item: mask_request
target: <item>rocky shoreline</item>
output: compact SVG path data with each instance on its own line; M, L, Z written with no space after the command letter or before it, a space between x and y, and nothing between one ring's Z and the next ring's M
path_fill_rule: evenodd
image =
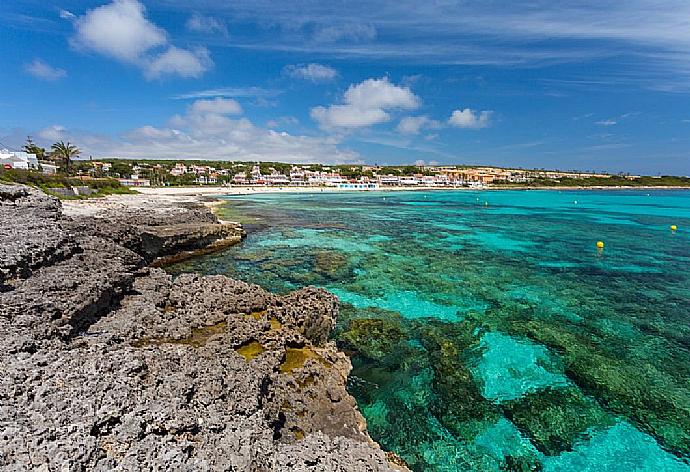
M157 266L181 254L190 255L240 241L245 231L238 225L220 224L210 210L197 202L117 206L106 204L96 211L71 208L67 217L59 201L27 186L0 186L0 467L4 470L78 471L91 470L279 471L283 470L354 471L408 470L393 455L384 453L368 436L365 422L345 386L351 362L328 338L338 313L338 298L321 289L307 288L279 297L255 286L221 276L182 275L174 279Z

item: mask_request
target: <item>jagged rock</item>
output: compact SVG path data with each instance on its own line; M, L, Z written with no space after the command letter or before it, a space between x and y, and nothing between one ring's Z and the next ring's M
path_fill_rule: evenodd
M211 212L196 206L176 208L167 228L158 213L137 213L136 217L110 209L110 214L63 217L58 202L28 188L0 188L1 221L15 220L6 232L3 226L0 268L5 275L5 291L0 294L0 468L8 470L113 470L362 471L405 470L392 464L367 434L365 423L345 385L351 362L327 339L339 311L336 297L322 290L307 288L281 298L255 286L221 276L184 274L176 278L145 264L164 253L185 247L201 247L232 232L237 237L238 228L217 231ZM32 237L21 224L33 227L38 249L21 251L22 239ZM179 222L187 220L202 227L189 232ZM148 234L155 234L156 245L145 242Z
M33 269L59 261L71 256L78 249L70 236L60 227L58 220L61 216L59 202L54 198L32 189L22 186L0 184L0 292L9 280L28 277Z

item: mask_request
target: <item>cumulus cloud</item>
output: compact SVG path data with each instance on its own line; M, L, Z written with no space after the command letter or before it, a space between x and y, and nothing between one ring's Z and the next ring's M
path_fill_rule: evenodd
M137 0L113 0L113 2L90 10L84 15L74 19L75 35L71 40L72 46L78 49L95 52L141 68L147 78L158 78L164 75L179 75L183 77L198 77L212 65L207 49L200 48L195 50L181 49L170 44L166 31L153 23L146 18L146 8Z
M283 69L283 73L289 77L314 81L312 82L323 81L333 80L338 74L336 70L328 66L315 63L309 63L311 64L288 65Z
M433 120L426 116L409 116L401 119L396 129L399 133L405 134L418 135L423 128L432 129L437 129L442 125L437 120Z
M147 78L154 79L167 74L176 74L184 77L199 78L212 64L208 51L204 48L198 48L193 51L178 48L174 46L170 46L166 51L155 57L151 61L145 65L144 73Z
M75 21L76 35L72 40L75 45L124 61L137 62L142 55L153 47L166 45L167 41L166 32L146 19L144 6L136 0L115 0L111 3L101 6L89 11Z
M448 121L449 124L454 127L476 129L485 128L490 126L490 120L493 113L492 111L475 111L469 108L466 108L462 110L459 109L452 112L451 116Z
M190 112L198 114L206 113L225 114L238 114L242 113L242 107L236 100L223 98L218 97L210 100L198 100L193 103L190 108Z
M386 122L391 119L389 110L415 109L420 105L420 99L409 88L397 86L391 83L386 76L380 79L369 79L355 85L351 85L345 93L343 99L344 104L338 104L327 107L320 106L311 109L311 117L318 122L321 128L326 130L341 129L352 129L364 127Z
M40 59L35 59L32 63L26 64L24 68L26 72L39 79L47 81L56 81L67 76L67 72L63 69L53 67L46 63Z
M361 163L360 157L356 152L341 148L339 139L332 137L314 137L290 134L257 126L245 117L237 116L241 111L240 105L232 99L217 98L196 100L189 105L184 113L172 116L165 125L155 126L150 124L130 130L115 138L82 131L71 130L57 124L34 134L47 143L59 140L69 140L78 144L84 154L96 157L184 159L263 161L334 163Z
M195 13L186 21L186 28L191 31L207 34L211 34L215 33L224 36L228 36L228 32L227 27L224 22L216 18L205 16Z

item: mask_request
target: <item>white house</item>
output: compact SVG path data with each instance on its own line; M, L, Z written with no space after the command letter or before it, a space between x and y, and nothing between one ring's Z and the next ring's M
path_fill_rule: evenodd
M187 173L187 166L181 163L176 163L176 165L170 170L170 174L174 176L180 176L186 173Z
M40 167L44 175L49 175L56 174L59 168L59 166L50 163L44 162L40 162Z
M379 183L382 185L392 185L396 186L400 184L400 178L397 176L389 175L385 175L387 176L380 176L379 179Z
M10 168L27 170L32 169L39 169L39 164L36 155L21 151L13 152L3 148L0 152L0 165L5 166L3 167L9 166Z

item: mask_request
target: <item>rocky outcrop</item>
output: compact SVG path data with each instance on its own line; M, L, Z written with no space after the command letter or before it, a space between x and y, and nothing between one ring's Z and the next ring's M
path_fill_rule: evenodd
M74 253L76 249L74 242L58 223L61 213L59 202L55 199L31 191L25 187L17 186L0 185L0 262L0 291L6 280L18 277L25 277L35 268L64 259Z
M227 239L228 233L202 229L185 233L183 225L199 224L219 227L208 210L194 206L162 221L153 217L83 216L69 220L61 215L59 203L32 189L0 187L0 216L2 223L0 262L4 290L0 295L0 463L2 470L109 470L358 471L399 470L367 435L365 422L344 387L351 363L328 338L338 312L338 299L323 290L308 288L280 297L248 284L220 276L181 275L176 279L147 263L178 248L202 248L215 238ZM148 244L148 235L153 233L160 243ZM35 231L23 231L21 224L31 224Z

